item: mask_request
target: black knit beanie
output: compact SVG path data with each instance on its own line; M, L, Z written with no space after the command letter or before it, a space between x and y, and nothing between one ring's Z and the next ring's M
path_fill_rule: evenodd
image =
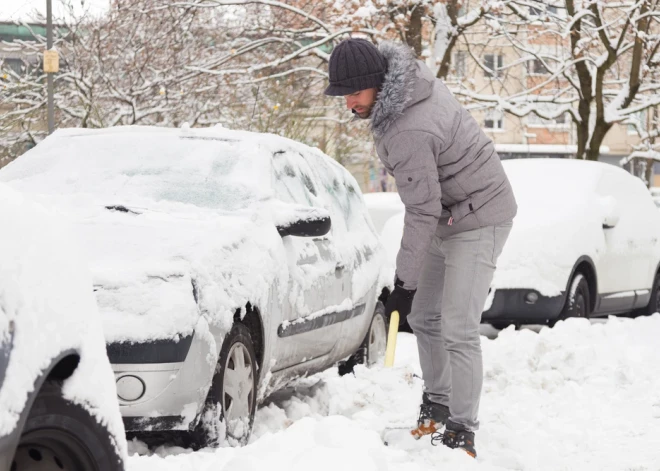
M371 88L378 88L382 84L387 67L387 61L380 51L370 42L364 39L356 38L349 38L341 42L334 48L329 61L329 84L324 93L331 96L343 96Z

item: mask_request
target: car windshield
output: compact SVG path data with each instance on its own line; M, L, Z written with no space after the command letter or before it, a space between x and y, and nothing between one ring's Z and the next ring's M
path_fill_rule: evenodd
M601 169L598 163L563 159L528 159L506 160L502 162L515 194L518 207L518 220L531 225L553 224L566 219L572 214L577 214L576 209L590 203L601 175Z
M75 196L86 195L103 204L143 205L152 202L168 202L190 204L198 207L227 210L241 209L267 194L270 179L268 157L255 151L256 145L234 140L191 135L171 130L104 133L85 133L56 136L45 141L6 169L0 178L5 181L19 179L18 186L25 190L51 194Z

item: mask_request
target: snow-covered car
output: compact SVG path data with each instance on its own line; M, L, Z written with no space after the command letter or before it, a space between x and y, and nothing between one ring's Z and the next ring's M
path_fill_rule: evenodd
M104 130L61 130L0 171L0 181L50 200L74 219L92 268L96 298L101 311L108 352L116 376L119 404L127 431L144 432L177 431L193 447L248 441L257 404L270 393L298 378L339 364L348 369L353 362L375 363L384 353L386 335L383 301L393 280L384 249L370 219L356 181L342 166L318 150L278 136L223 129L170 129L147 127L127 127Z
M660 309L660 242L660 215L642 181L619 167L598 162L558 159L523 159L503 162L520 207L510 236L499 260L483 319L494 324L505 324L513 322L553 322L570 317L590 317L623 314L633 312L652 314Z
M0 233L0 469L16 471L29 470L85 470L116 471L123 470L126 457L126 439L115 391L114 376L107 357L100 320L92 291L92 283L89 271L72 241L73 232L46 210L5 185L0 184L0 219L2 226Z
M622 314L631 312L651 314L660 310L660 215L642 181L622 169L605 163L564 159L519 159L502 161L520 206L510 236L499 259L482 319L500 328L513 323L551 323L573 316L588 317ZM397 214L383 225L382 238L393 262L399 247L403 225L403 214Z
M381 235L386 223L395 215L404 213L405 207L397 192L375 192L364 194L366 205L373 223L377 232Z

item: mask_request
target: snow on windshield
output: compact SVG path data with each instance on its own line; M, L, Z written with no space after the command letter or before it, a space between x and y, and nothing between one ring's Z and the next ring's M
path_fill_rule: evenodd
M251 143L228 138L195 135L184 130L146 128L128 128L118 132L78 132L66 131L55 134L3 171L2 180L20 179L19 188L49 194L75 196L89 195L101 204L147 205L160 201L189 204L203 208L230 210L242 209L258 199L269 196L269 154L257 151L259 147Z

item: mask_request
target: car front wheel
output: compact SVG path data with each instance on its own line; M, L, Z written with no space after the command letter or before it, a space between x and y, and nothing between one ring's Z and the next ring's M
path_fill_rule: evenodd
M384 305L381 301L377 301L368 332L358 350L346 360L340 363L338 367L338 371L341 376L352 373L355 365L360 364L364 364L369 367L381 362L384 358L387 344L387 338L388 324L386 320L385 309Z
M12 464L11 471L35 470L54 471L68 470L73 471L119 471L124 469L123 461L119 456L108 431L86 409L63 398L60 382L48 381L42 386L32 406L25 424Z
M564 320L571 317L577 317L588 318L591 311L590 306L590 293L587 279L580 273L576 273L572 280L564 307L558 319L559 320Z
M216 370L199 423L193 433L192 447L196 449L212 446L217 446L225 442L233 446L247 445L252 429L256 408L257 382L257 365L255 351L249 330L243 324L235 324L230 332L224 340Z

